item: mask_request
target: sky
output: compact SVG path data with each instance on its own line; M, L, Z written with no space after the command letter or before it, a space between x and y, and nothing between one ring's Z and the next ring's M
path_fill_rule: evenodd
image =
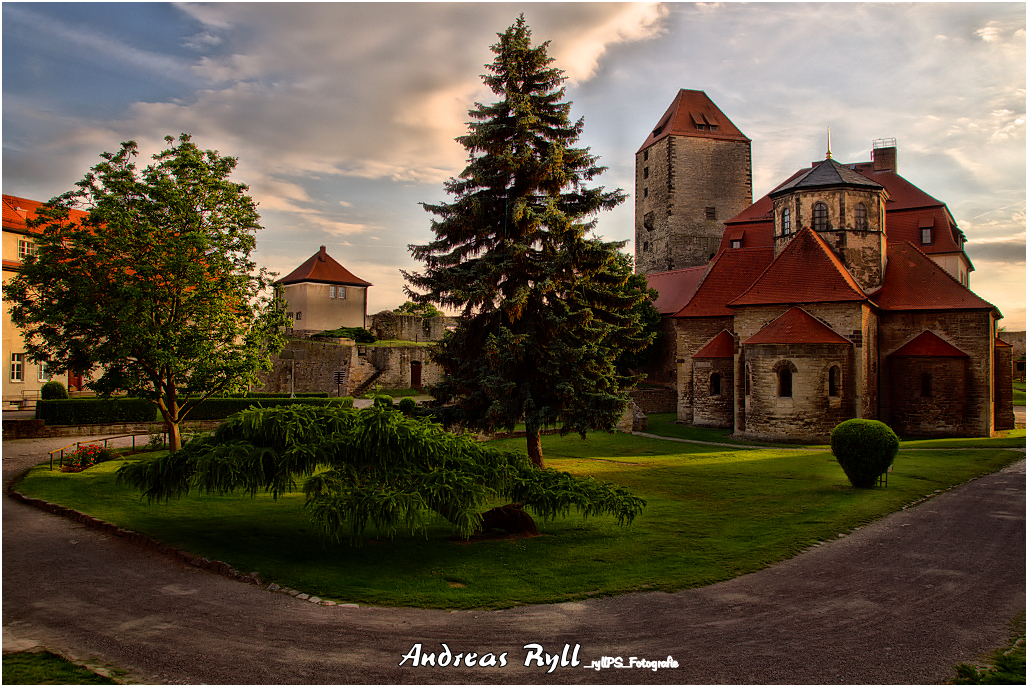
M585 119L581 140L609 169L593 183L634 194L634 154L681 88L703 90L752 141L753 197L761 197L796 171L825 156L829 126L833 158L843 163L868 161L874 139L896 138L899 174L948 206L968 240L972 290L1001 309L1007 330L1025 330L1025 27L1025 3L854 4L445 3L2 3L3 193L42 201L72 189L105 152L137 140L144 165L166 136L189 132L198 146L238 158L233 180L247 183L261 215L256 262L284 276L325 245L329 254L369 283L369 315L404 303L402 270L420 270L407 246L432 240L431 217L420 204L447 201L443 183L464 169L468 154L454 139L466 132L469 108L496 100L480 79L493 55L489 48L522 11L537 43L547 41L554 66L564 70L572 117ZM635 249L632 199L599 217L596 234Z

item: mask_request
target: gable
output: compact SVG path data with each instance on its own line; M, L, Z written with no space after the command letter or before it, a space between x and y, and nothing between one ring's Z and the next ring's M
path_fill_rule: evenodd
M746 341L743 345L780 344L851 344L849 340L837 333L827 325L812 316L800 308L793 307L768 324Z
M898 357L902 356L911 357L959 357L968 358L968 354L963 352L930 331L926 330L889 355Z
M735 340L733 335L727 330L722 331L701 348L692 358L730 358L734 357L735 351Z
M741 295L728 303L729 306L863 301L866 297L863 291L825 242L811 229L805 227L787 245L760 277Z

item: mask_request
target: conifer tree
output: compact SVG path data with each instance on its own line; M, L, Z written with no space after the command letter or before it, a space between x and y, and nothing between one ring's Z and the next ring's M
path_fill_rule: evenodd
M444 381L432 390L439 402L451 405L453 421L482 430L511 429L519 421L526 423L529 458L539 467L544 466L539 433L545 427L558 427L562 433L613 429L625 410L632 380L616 370L615 361L622 352L641 350L652 337L644 333L635 306L647 297L632 273L631 261L621 250L625 242L603 242L592 235L598 213L621 204L625 193L586 185L604 171L588 148L575 147L583 129L583 119L571 123L562 85L565 78L547 54L548 42L534 47L523 15L491 47L496 56L483 80L500 99L492 105L475 104L467 134L457 139L470 153L464 173L444 185L454 202L423 205L433 216L434 241L410 247L413 256L426 264L423 273L405 273L410 298L461 312L457 327L438 347L435 357L445 371Z

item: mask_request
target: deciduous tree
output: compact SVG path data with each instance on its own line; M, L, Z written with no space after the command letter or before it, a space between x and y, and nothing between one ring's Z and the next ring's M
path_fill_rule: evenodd
M245 185L228 180L237 160L198 148L185 133L178 139L166 137L169 148L153 156L154 162L141 170L136 168L137 143L129 141L116 153L102 153L100 162L72 190L44 204L31 224L38 251L24 259L20 272L4 290L14 323L22 328L29 358L49 361L54 368L96 373L86 386L105 396L121 390L154 401L169 430L172 450L181 447L180 425L192 409L210 395L250 385L260 370L270 369L270 354L282 349L284 315L267 295L271 277L251 260L259 216ZM86 211L85 220L70 219L70 209Z
M522 16L491 47L496 56L483 79L500 99L492 105L475 104L468 133L457 140L469 151L469 162L462 174L445 185L454 202L424 205L433 216L434 241L411 247L412 255L426 264L422 273L405 273L410 298L418 303L432 303L461 312L456 330L440 344L435 355L447 377L433 391L438 401L452 406L455 421L487 431L526 423L529 456L536 465L543 466L540 430L555 425L564 433L613 428L624 412L632 380L617 371L616 360L622 352L642 349L653 336L643 332L636 306L646 298L618 242L606 242L592 236L598 212L618 206L625 194L587 185L604 170L587 148L575 147L583 129L583 120L569 120L570 103L563 101L563 72L552 66L546 43L533 47L530 31Z

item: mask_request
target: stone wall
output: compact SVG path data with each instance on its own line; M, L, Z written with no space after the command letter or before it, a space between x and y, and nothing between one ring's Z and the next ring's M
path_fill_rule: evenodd
M693 362L691 356L700 350L707 343L724 329L732 330L732 317L717 317L715 318L692 318L675 320L676 325L677 359L678 419L685 422L693 422Z
M888 365L893 386L891 405L890 425L899 436L943 437L950 436L962 436L976 424L972 409L964 400L967 394L969 358L946 357L938 358L904 356L891 358ZM926 374L931 378L930 388L923 388L922 379Z
M1016 421L1013 406L1012 367L1012 355L1013 349L996 346L995 350L994 373L996 377L995 386L995 410L994 429L999 430L1013 429L1016 425Z
M424 318L420 316L400 314L386 310L371 316L369 329L379 340L396 340L420 342L441 340L447 330L456 326L457 317L441 316L430 318Z
M1025 382L1026 378L1025 358L1026 352L1026 331L1003 331L998 334L999 338L1013 346L1012 357L1013 381Z
M673 413L677 411L677 393L675 388L665 387L647 386L643 387L637 387L630 392L632 399L641 410L647 414L658 413Z
M726 427L731 428L734 422L734 358L701 358L693 359L693 411L692 424L699 426ZM711 380L717 374L716 382Z

